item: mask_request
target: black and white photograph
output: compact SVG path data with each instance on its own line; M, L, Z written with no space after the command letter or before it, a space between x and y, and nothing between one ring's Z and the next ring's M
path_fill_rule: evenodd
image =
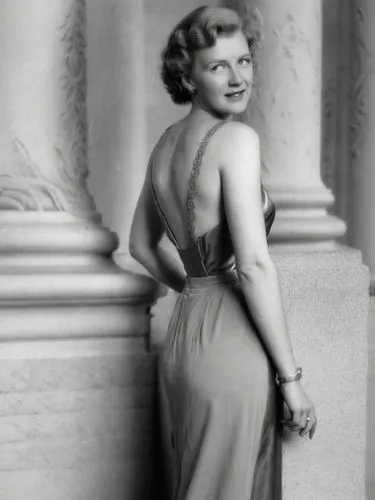
M374 0L162 0L0 0L0 500L375 500L375 4Z

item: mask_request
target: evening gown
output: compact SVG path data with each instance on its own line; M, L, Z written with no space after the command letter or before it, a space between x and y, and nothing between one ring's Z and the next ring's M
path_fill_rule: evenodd
M216 226L201 236L196 237L194 227L194 199L196 182L204 153L210 138L226 122L221 122L210 129L200 144L193 165L187 198L187 221L191 243L187 248L180 248L158 200L151 170L151 185L156 204L169 238L176 247L187 274L185 287L176 302L169 325L159 364L159 376L165 398L171 426L170 435L175 474L172 500L278 500L280 496L280 454L278 425L279 397L276 390L274 369L253 323L236 273L234 254L229 231L225 218ZM275 214L275 208L263 186L261 186L266 231L268 236Z

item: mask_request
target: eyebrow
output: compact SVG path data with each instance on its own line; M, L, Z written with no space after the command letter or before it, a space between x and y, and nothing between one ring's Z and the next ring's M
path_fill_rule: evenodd
M207 65L213 64L217 63L215 64L226 62L228 61L225 59L217 60L215 59L208 62ZM241 59L245 57L250 57L251 59L251 55L250 52L247 52L237 58L240 59Z

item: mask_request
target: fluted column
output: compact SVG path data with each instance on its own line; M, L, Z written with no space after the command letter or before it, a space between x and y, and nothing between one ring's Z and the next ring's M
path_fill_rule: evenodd
M350 174L351 186L349 197L351 208L349 212L349 243L353 246L362 250L364 261L370 268L370 280L371 290L375 295L375 190L375 72L375 37L373 28L375 20L375 6L371 0L356 0L353 4L353 19L354 27L352 69L351 105L352 111L350 125L351 136L350 147Z
M41 0L37 2L13 0L0 5L1 102L0 129L0 380L0 497L4 500L22 500L35 493L40 500L88 500L148 498L151 486L154 367L154 356L147 352L149 328L149 308L155 299L156 289L153 280L120 270L114 264L110 256L119 244L116 234L104 228L86 184L88 172L86 101L86 0Z
M90 148L90 166L92 174L89 181L90 188L104 217L104 221L117 232L120 239L119 249L115 254L127 255L131 222L144 179L148 158L146 107L152 97L146 93L145 46L146 29L145 24L144 0L109 0L105 2L98 0L91 0L88 4L88 78L90 83L88 91L88 108Z
M85 5L84 1L43 2L31 8L28 2L18 0L1 6L3 23L2 72L1 76L4 104L4 110L0 123L0 141L2 156L0 167L0 199L3 257L13 263L28 265L33 261L46 265L46 252L50 262L78 259L82 261L82 253L90 251L91 257L103 253L109 254L117 247L117 236L99 225L100 216L96 211L95 204L86 187L88 172L87 154ZM31 260L21 260L23 255L28 253Z
M226 4L253 18L253 26L262 33L261 47L252 96L247 119L260 134L262 145L263 179L277 205L278 211L270 242L282 248L321 249L335 248L335 241L345 233L345 224L339 219L328 214L327 210L334 202L334 195L322 182L320 173L321 153L321 68L322 46L322 10L320 1L283 0L276 2L269 0L228 0Z

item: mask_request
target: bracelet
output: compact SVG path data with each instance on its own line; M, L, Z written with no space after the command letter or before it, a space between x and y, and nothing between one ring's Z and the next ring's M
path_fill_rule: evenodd
M283 377L278 375L277 373L276 378L278 384L282 384L287 383L298 381L302 378L302 368L300 367L298 367L296 371L292 374L288 376Z

